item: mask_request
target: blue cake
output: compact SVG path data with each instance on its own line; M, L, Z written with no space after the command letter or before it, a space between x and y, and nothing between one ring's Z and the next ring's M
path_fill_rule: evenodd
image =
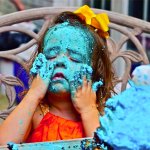
M150 86L134 86L117 95L109 99L106 103L105 111L105 115L101 117L100 118L101 127L97 129L96 134L99 140L107 145L111 146L113 150L149 150L150 148Z

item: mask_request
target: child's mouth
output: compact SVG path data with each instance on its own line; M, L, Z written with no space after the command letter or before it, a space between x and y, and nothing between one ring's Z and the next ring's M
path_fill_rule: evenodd
M52 80L62 79L66 79L65 78L64 74L59 72L60 73L56 73L53 77Z

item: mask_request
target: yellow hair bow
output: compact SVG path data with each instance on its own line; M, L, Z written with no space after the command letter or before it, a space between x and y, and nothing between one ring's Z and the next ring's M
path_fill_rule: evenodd
M108 28L109 20L108 15L106 13L96 14L86 5L85 5L81 7L75 11L73 12L77 15L83 20L85 20L86 24L90 25L96 29L98 29L98 31L97 31L99 35L105 38L108 38L109 36L108 32L106 32L110 29Z

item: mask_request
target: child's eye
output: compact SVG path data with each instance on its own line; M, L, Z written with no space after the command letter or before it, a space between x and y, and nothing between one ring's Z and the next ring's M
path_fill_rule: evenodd
M54 56L52 57L48 58L51 60L56 58L56 56Z
M70 60L77 63L81 63L82 62L78 60L70 57Z
M54 47L47 49L45 53L47 53L45 55L47 59L51 59L49 60L56 58L59 52L59 48L57 47Z
M57 55L53 55L47 54L45 55L46 59L50 60L56 58Z
M56 58L57 57L57 53L51 51L51 52L45 55L47 59L51 59L49 60Z
M46 57L48 60L51 60L56 58L56 56L50 56Z

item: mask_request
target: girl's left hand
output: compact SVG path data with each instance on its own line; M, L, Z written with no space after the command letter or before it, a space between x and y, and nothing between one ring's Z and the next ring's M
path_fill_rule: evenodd
M86 111L86 112L90 110L97 109L96 104L96 92L100 86L104 85L103 84L102 80L97 81L92 84L91 82L92 72L92 68L90 66L86 65L82 65L80 69L80 71L76 71L73 78L70 82L70 89L71 93L72 101L76 110L81 114L81 113Z
M92 89L92 86L90 80L89 83L85 77L84 76L82 85L78 87L76 91L74 91L74 95L72 97L72 101L75 108L79 114L80 114L90 111L92 109L96 109L96 91L95 93Z

